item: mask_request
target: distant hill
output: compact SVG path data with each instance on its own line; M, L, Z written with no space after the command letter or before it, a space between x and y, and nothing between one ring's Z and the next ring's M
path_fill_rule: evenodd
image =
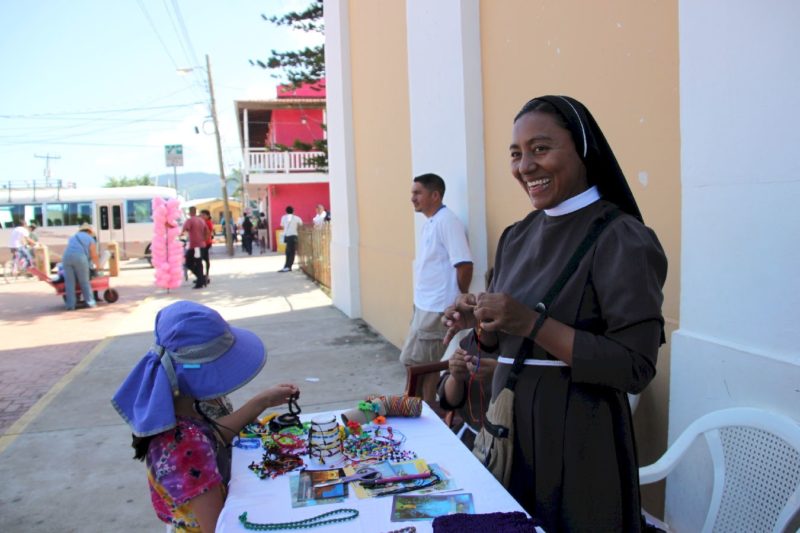
M185 195L187 200L202 198L219 198L221 195L220 180L219 175L199 172L177 173L178 184L181 194ZM156 185L165 186L173 186L173 174L163 174L156 177ZM233 187L229 185L229 192Z

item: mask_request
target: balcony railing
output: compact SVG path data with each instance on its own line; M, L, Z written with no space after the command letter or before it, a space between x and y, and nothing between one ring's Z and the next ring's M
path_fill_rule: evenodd
M325 154L317 151L311 152L268 151L264 149L250 148L248 152L249 156L249 172L278 173L307 172L317 172L322 171L314 163L316 158Z

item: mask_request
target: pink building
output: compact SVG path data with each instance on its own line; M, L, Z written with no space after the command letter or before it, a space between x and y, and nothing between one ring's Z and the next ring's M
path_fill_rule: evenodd
M277 245L275 235L287 205L293 205L296 214L309 224L314 215L316 204L322 204L329 210L329 184L327 168L320 168L319 159L324 154L313 147L315 141L325 139L325 91L323 82L318 86L305 86L292 90L285 87L278 87L278 98L273 100L235 101L240 141L243 148L244 174L247 195L250 199L257 200L260 210L266 213L269 224L270 246L274 251ZM296 148L295 141L311 146L311 150Z

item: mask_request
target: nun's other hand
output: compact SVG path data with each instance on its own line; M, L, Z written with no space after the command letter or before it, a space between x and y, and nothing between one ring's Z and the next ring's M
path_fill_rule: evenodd
M452 305L446 308L442 320L443 325L448 328L443 342L446 346L460 330L474 327L475 323L475 318L473 312L477 299L474 294L469 293L465 294L461 294Z
M474 312L475 319L483 330L490 332L502 332L519 336L526 336L530 331L535 315L535 311L505 293L483 293L478 296Z

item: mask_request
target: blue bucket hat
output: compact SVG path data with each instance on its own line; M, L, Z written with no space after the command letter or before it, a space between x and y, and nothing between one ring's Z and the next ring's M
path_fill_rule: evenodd
M110 402L130 426L137 437L147 437L170 429L176 425L173 397L181 395L203 400L216 398L241 388L258 374L266 362L266 350L261 340L252 332L231 326L213 309L195 302L179 301L164 308L157 314L155 325L155 343L129 374Z

